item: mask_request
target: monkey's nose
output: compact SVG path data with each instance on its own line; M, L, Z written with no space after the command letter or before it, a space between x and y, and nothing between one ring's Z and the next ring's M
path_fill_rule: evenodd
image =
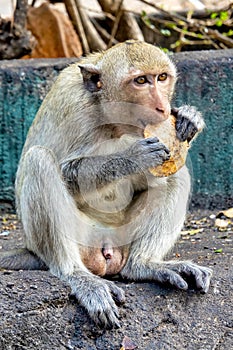
M170 110L166 109L162 107L156 107L156 111L159 112L160 116L165 120L168 119L168 118L170 114Z
M160 107L158 107L155 109L159 112L164 114L165 112L164 108Z

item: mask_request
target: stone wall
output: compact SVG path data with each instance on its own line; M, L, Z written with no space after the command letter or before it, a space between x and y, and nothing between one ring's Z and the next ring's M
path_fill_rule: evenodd
M193 144L188 161L189 166L193 176L193 189L192 204L211 209L212 206L227 207L233 203L233 173L232 169L233 161L233 60L233 50L223 50L221 51L203 51L174 54L172 58L177 65L179 74L174 105L179 106L186 103L194 105L203 113L206 124L206 129ZM47 91L61 70L76 59L53 59L47 60L41 59L39 60L16 60L0 62L0 202L12 203L14 199L14 182L17 165L25 138L29 127Z

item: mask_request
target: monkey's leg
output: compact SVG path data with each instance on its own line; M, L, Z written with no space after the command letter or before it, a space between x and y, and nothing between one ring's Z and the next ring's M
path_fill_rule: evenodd
M20 205L21 218L26 235L26 244L28 249L36 254L50 269L52 273L70 284L72 291L82 306L86 308L89 314L95 322L105 326L119 325L118 316L118 310L113 298L120 302L124 301L124 292L112 282L104 280L88 271L81 261L77 241L73 240L77 236L81 221L79 212L76 207L73 199L68 192L63 182L57 162L52 152L45 148L34 145L26 154L20 166L18 174L17 183L18 201Z
M203 267L188 261L162 261L163 258L172 247L179 236L185 217L190 184L187 170L184 166L177 174L167 180L167 184L160 183L160 195L156 187L151 189L152 192L148 198L147 204L142 215L137 216L135 212L135 219L139 232L136 233L138 238L132 244L130 254L126 265L120 273L123 277L135 280L149 280L161 282L167 282L180 289L187 289L188 287L185 277L193 276L194 277L197 288L204 292L208 291L212 270L206 267Z

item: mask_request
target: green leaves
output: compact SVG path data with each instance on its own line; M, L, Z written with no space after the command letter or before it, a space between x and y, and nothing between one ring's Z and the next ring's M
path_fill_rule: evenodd
M226 21L230 18L229 15L230 14L226 11L220 11L219 13L217 12L212 13L210 17L212 19L216 19L215 25L219 27L221 27L224 23Z

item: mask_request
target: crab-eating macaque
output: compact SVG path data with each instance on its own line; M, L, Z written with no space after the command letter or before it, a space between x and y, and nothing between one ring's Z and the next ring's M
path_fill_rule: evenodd
M162 260L177 240L185 218L190 189L190 178L186 165L169 177L155 177L149 172L149 168L159 166L170 157L169 150L155 137L144 139L143 132L146 125L160 123L167 119L171 113L176 116L176 135L181 141L190 140L203 129L204 123L201 114L194 108L187 105L171 110L171 101L177 76L175 67L167 55L154 45L135 41L127 41L102 52L92 54L63 70L43 102L29 131L19 165L16 180L16 203L26 236L27 253L12 253L13 259L3 254L0 259L0 267L15 269L23 268L34 269L47 267L52 273L68 283L80 304L85 307L92 319L98 324L106 327L119 326L119 316L116 304L124 301L124 291L112 281L101 277L119 274L122 278L138 281L144 280L170 284L182 290L188 289L188 276L193 276L198 290L208 292L211 270L188 261L166 261Z

